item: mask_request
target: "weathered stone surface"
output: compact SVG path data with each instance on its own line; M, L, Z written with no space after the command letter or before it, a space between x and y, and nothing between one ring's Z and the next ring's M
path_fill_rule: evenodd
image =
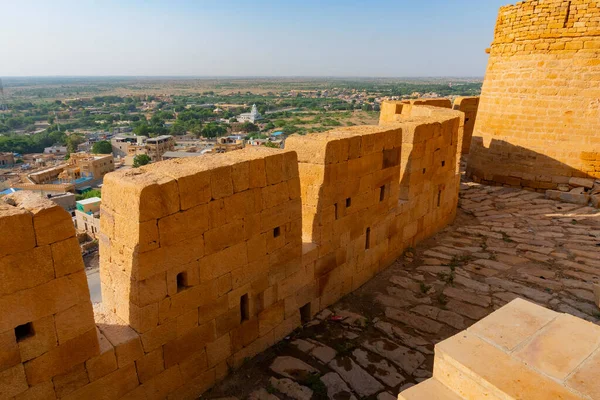
M362 368L358 365L349 357L341 357L330 362L329 366L341 376L353 389L359 396L370 396L384 389L384 387L374 378Z
M411 374L424 362L425 358L422 354L417 351L397 344L387 339L380 339L378 340L368 340L362 343L363 347L387 359L398 366L404 371L409 374Z
M377 378L389 387L394 387L402 383L405 379L395 368L382 357L375 356L359 348L354 350L352 354L357 363L363 367L367 371Z
M304 386L300 385L292 380L287 378L278 379L271 377L269 382L273 388L291 398L297 400L310 400L313 394L312 390Z
M296 358L287 356L280 356L275 359L269 368L274 372L285 377L290 378L296 380L302 380L307 376L318 372L315 368Z
M341 399L350 400L356 400L356 397L352 393L350 389L337 373L333 372L329 372L320 378L325 385L327 389L327 395L330 400L337 400Z

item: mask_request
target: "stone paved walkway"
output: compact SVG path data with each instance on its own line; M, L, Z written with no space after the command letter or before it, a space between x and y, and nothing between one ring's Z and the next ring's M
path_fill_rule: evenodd
M394 400L398 392L431 376L434 344L464 329L516 297L521 297L555 310L572 314L599 324L600 311L593 303L592 282L600 282L600 213L595 209L545 199L543 194L507 188L462 184L459 216L453 225L414 249L407 250L403 258L360 289L319 314L316 319L273 348L253 359L203 397L214 398L230 396L254 399L328 399L342 400L364 398Z

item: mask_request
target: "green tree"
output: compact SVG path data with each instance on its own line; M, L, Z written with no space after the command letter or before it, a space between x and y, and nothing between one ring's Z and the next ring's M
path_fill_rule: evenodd
M149 163L150 163L151 159L148 155L144 154L139 154L134 157L133 163L133 167L136 168L137 168L141 166L146 165Z
M264 145L265 147L274 148L280 148L280 145L278 145L272 142L265 142Z
M92 153L97 154L111 154L112 152L112 146L110 142L106 141L101 141L94 143L92 147Z
M203 127L201 132L204 137L211 138L218 137L223 135L227 132L227 128L225 126L215 123L209 123Z

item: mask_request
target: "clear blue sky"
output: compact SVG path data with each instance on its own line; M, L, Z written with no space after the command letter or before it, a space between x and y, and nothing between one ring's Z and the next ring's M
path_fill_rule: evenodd
M253 1L231 0L103 0L0 0L0 76L95 75L278 76L363 76L368 77L483 76L488 58L484 51L491 44L498 8L511 0L257 0Z

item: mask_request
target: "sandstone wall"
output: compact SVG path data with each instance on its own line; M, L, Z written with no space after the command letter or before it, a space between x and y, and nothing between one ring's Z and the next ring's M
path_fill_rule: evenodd
M469 154L470 150L473 133L476 121L479 103L479 97L457 97L453 104L453 109L463 112L465 115L463 131L464 131L462 145L462 154L464 155Z
M521 186L544 190L568 182L570 177L600 177L600 99L600 9L598 3L582 0L532 0L501 8L499 14L482 92L467 171L476 181L491 182L513 186Z
M17 395L19 399L39 398L48 399L67 394L74 385L84 385L89 383L84 362L92 360L99 354L99 334L95 325L83 262L71 217L64 209L32 192L19 192L5 197L0 207L0 398L9 399Z
M19 193L0 208L0 350L0 398L129 399L194 399L236 367L283 338L320 310L366 282L373 275L394 261L404 250L441 229L454 219L459 187L458 159L464 118L460 112L437 107L413 106L400 113L387 113L381 126L342 128L323 134L290 137L285 150L253 148L194 159L177 159L105 176L101 217L100 255L103 304L91 305L81 258L69 214L49 201Z

